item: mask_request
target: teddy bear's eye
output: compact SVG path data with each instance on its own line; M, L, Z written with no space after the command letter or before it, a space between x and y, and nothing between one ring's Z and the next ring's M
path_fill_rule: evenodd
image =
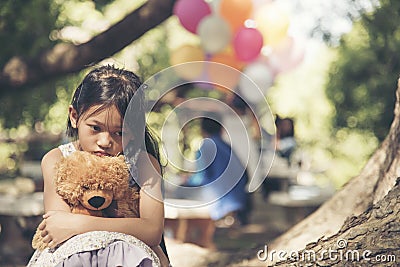
M85 190L89 190L89 186L84 185L81 187Z

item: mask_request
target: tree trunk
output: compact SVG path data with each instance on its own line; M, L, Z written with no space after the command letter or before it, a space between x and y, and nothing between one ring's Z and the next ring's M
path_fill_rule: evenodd
M71 73L77 72L92 64L96 63L116 53L139 38L148 31L161 23L172 15L172 11L175 0L150 0L104 32L96 36L87 42L79 45L75 45L68 43L61 43L49 50L43 52L35 58L27 59L21 58L16 56L10 59L4 66L0 66L0 93L4 93L4 91L22 87L26 90L33 89L32 85L50 78L59 77Z
M400 262L400 241L399 237L400 231L400 178L398 178L396 185L381 201L368 207L366 211L357 216L352 216L347 219L341 229L334 235L327 238L322 237L316 242L309 243L303 250L291 252L285 249L286 255L282 255L283 261L279 261L272 266L290 266L295 263L299 266L305 266L310 265L315 266L399 266Z
M400 231L399 207L400 201L400 179L396 180L400 175L400 78L396 94L395 115L388 135L367 163L359 175L353 178L338 192L315 212L299 223L268 245L268 251L298 252L300 256L305 252L316 253L317 259L310 265L310 261L295 259L282 261L276 255L272 260L277 266L354 266L371 266L375 265L396 266L396 262L389 261L391 257L397 257L397 264L400 264L400 242L398 238ZM323 250L327 251L337 249L346 244L340 251L350 254L358 252L366 252L371 261L357 262L353 260L333 261L330 254L322 256L318 254ZM253 251L248 253L250 260L246 259L246 266L262 266L266 263L260 261ZM388 262L384 263L377 261L377 256L389 258ZM313 265L317 260L319 265Z

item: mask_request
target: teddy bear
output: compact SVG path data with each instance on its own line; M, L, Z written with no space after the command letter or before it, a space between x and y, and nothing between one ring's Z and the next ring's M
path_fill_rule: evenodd
M57 165L54 180L57 193L69 204L72 213L84 214L93 216L106 217L124 217L135 218L140 216L139 209L139 193L140 189L138 185L129 186L129 167L126 163L123 155L116 157L99 156L83 151L76 151L69 156L61 159ZM46 248L46 244L42 240L41 231L37 229L32 241L32 248L42 250ZM151 247L158 257L162 267L169 266L169 261L160 246Z
M68 157L64 158L56 165L55 182L56 192L69 204L72 213L84 214L93 216L106 217L139 217L139 186L129 187L129 170L123 156L113 157L99 156L83 151L76 151ZM47 247L42 241L39 228L37 230L32 241L32 248L42 250Z

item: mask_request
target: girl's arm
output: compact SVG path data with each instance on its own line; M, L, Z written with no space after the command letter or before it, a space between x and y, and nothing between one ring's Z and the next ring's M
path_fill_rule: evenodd
M46 153L41 162L42 173L44 181L44 209L46 213L51 210L55 211L59 211L61 213L70 214L70 208L66 202L56 193L54 182L55 170L55 166L63 157L61 152L57 147ZM48 245L52 247L56 245L57 238L57 234L53 231L51 227L46 227L46 220L43 220L39 226L39 228L42 232L43 242L45 243L49 243ZM73 236L73 231L66 225L60 224L56 231L62 232L67 236ZM42 217L45 218L46 214Z
M70 208L67 203L63 200L61 196L56 193L54 182L55 170L55 166L63 157L61 152L59 148L54 148L46 154L43 158L41 162L42 171L44 182L44 208L45 212L52 210L56 210L70 212Z
M66 240L74 235L92 231L110 231L119 232L131 235L141 240L150 246L154 246L159 245L162 236L164 224L164 205L162 201L161 186L161 171L158 161L152 156L147 153L143 152L139 155L138 162L139 177L145 182L141 183L140 200L140 218L104 218L71 213L63 211L56 210L49 211L44 215L45 220L43 228L48 234L46 241L52 241L48 247L54 247L58 244ZM51 207L58 207L54 203ZM54 194L56 193L53 186Z

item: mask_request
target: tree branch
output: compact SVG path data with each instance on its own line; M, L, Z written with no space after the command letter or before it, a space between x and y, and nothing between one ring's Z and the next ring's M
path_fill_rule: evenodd
M58 44L51 49L44 51L35 58L24 59L17 56L10 59L5 65L1 67L0 78L0 91L10 90L24 87L28 90L33 88L25 85L34 85L45 80L80 71L89 65L100 61L116 53L134 41L138 39L148 31L160 24L172 15L172 11L175 0L150 0L144 4L107 30L91 39L90 41L79 45L75 45L67 43Z

